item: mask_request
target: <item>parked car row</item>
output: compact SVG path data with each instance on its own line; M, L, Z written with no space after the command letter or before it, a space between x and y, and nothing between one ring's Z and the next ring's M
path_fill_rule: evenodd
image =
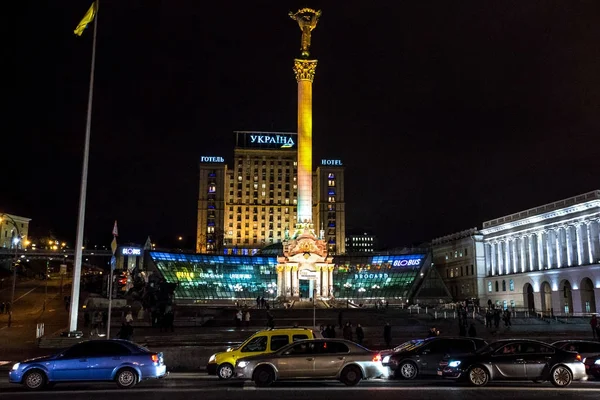
M562 340L550 344L535 340L521 339L508 339L487 343L484 339L461 337L438 337L410 340L390 350L374 351L347 340L322 338L319 332L306 328L293 327L262 330L252 335L240 345L210 357L206 370L222 379L234 378L254 381L257 386L268 386L279 380L304 379L336 379L351 387L366 379L388 378L413 379L422 376L436 376L466 382L474 386L483 386L494 380L530 380L536 382L549 381L557 387L566 387L573 381L584 380L590 375L600 379L600 342L580 340ZM57 383L79 381L114 381L120 388L131 388L142 380L165 377L167 373L162 353L152 352L141 346L125 340L92 340L77 344L55 355L28 360L14 364L9 374L9 382L22 384L29 389L37 390L52 386Z

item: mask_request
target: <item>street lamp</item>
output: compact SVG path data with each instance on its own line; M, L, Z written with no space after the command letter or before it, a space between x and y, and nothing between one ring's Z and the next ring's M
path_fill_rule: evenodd
M12 217L6 214L0 214L0 223L5 219L13 225L16 231L17 235L13 237L12 242L15 249L14 258L13 274L12 291L10 306L10 309L8 317L8 327L10 327L12 323L12 315L14 304L15 293L16 285L16 272L18 257L18 244L21 239L20 232L17 224Z

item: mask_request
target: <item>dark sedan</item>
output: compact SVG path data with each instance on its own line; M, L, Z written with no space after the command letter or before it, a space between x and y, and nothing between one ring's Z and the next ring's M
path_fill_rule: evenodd
M587 374L590 375L594 376L596 379L600 379L600 354L598 354L593 356L589 356L585 358L584 363L586 370Z
M413 379L422 375L436 375L439 362L446 356L472 353L488 344L483 339L463 337L432 337L434 338L420 339L407 342L395 348L393 352L382 352L382 359L383 365L389 367L396 378Z
M600 342L596 341L584 340L560 340L551 344L554 346L560 348L563 350L569 351L576 352L581 355L582 358L584 358L598 354L600 354Z
M581 360L581 356L574 352L565 351L542 342L533 340L514 340L510 339L495 342L474 354L450 359L447 366L440 370L439 374L445 377L460 380L465 380L473 386L483 386L493 380L532 380L536 382L550 380L556 387L566 387L574 380L581 380L586 379L585 367Z
M9 374L9 382L22 384L29 389L37 390L54 385L55 383L81 381L114 381L120 388L130 388L143 379L160 378L166 376L166 367L164 363L162 353L154 353L134 343L123 340L93 340L76 344L64 351L54 355L27 360L14 364Z

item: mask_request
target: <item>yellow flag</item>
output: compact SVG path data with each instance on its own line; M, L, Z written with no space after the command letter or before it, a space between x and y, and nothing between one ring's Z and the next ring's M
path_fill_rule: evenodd
M96 2L93 2L89 9L74 31L75 35L81 36L86 28L88 24L92 22L96 14L97 10L96 6Z

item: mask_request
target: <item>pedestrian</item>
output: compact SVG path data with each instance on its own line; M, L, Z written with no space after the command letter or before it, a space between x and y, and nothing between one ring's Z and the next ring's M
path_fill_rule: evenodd
M343 330L343 323L342 325L343 319L343 311L340 311L338 314L338 324L341 330L342 328Z
M343 338L347 340L352 341L352 334L353 336L352 330L352 326L350 322L347 322L343 329Z
M360 323L358 323L355 331L356 335L357 342L358 344L362 344L364 339L364 332L362 327Z
M260 301L261 307L261 308L265 308L266 301L264 297L261 297Z
M465 325L461 323L459 323L459 336L464 337L467 335L467 331Z
M268 309L267 314L267 326L272 329L274 329L275 326L273 314Z
M165 333L169 331L174 332L174 312L171 306L167 306L164 314L162 319L161 330L161 332L164 328Z
M590 325L592 329L593 337L595 340L597 337L596 332L597 332L598 324L598 320L596 314L593 314L590 321ZM600 337L597 338L599 339L600 339Z
M125 321L128 323L132 323L133 321L132 311L130 310L129 310L126 315L125 317Z
M245 326L248 327L250 326L250 314L249 310L247 310L244 316Z
M95 335L99 337L101 330L102 332L103 324L103 315L102 311L97 311L94 318L94 324L93 326Z
M132 340L133 332L133 328L131 324L127 322L123 322L121 328L117 334L117 338L130 341Z
M494 312L494 324L496 329L500 328L499 327L501 317L499 309L495 309Z
M239 328L241 327L242 323L243 316L242 311L241 309L238 309L236 313L235 320L236 318L236 327Z
M259 310L261 307L261 300L260 296L256 298L256 306Z
M476 337L477 335L476 328L474 323L471 323L469 328L468 333L470 337Z
M335 326L333 325L328 325L327 329L326 327L327 338L334 338L336 337Z
M392 335L392 328L388 321L385 325L384 328L384 340L386 344L386 347L389 348L391 347Z

